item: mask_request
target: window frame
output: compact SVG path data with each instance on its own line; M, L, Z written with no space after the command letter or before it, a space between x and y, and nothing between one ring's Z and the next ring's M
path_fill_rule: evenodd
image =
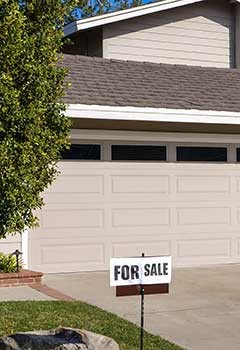
M221 163L237 163L237 148L240 148L240 144L236 143L204 142L185 142L157 141L134 141L122 140L119 136L119 140L111 140L89 139L79 139L75 135L75 138L72 138L71 143L76 144L93 144L100 145L101 149L101 160L91 160L69 159L61 159L60 161L68 162L72 161L83 162L131 162L162 163L170 162L173 163ZM151 161L131 160L125 161L111 160L111 145L126 145L159 146L166 146L166 161ZM227 162L223 162L217 161L218 162L198 161L177 161L177 147L183 147L227 147Z

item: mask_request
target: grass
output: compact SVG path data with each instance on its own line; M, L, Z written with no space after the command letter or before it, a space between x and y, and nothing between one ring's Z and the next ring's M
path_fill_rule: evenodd
M120 346L120 350L139 350L139 328L135 325L115 315L91 305L85 303L79 302L47 301L20 301L16 302L0 302L0 336L6 335L17 332L41 329L49 329L61 326L84 329L105 335L114 339ZM158 337L145 332L144 347L145 350L183 350L180 347Z

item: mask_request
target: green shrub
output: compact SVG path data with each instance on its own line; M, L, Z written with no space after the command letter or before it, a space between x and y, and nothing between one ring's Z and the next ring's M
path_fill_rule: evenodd
M3 253L0 253L0 273L6 273L17 272L17 264L16 257L12 255L8 255ZM21 262L19 262L19 267L21 270Z
M43 205L42 193L55 179L59 172L57 165L62 152L69 143L69 129L72 122L65 115L66 106L63 102L65 88L64 83L67 70L57 65L62 44L63 34L61 28L70 6L68 0L31 0L27 1L7 0L0 0L0 195L0 238L5 238L8 234L22 233L25 228L31 228L37 225L36 209L41 209Z

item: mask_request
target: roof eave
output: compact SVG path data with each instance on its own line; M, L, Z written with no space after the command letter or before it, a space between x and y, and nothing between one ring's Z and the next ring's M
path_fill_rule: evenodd
M155 108L148 107L116 106L90 105L81 104L69 104L66 111L66 116L73 118L112 120L141 121L169 122L180 123L194 123L215 124L236 125L240 125L240 112L218 111L201 110L193 109L189 110L185 109Z
M205 0L164 0L160 2L155 2L148 4L123 10L113 12L84 19L79 20L71 23L64 27L64 34L67 36L79 31L97 27L112 23L145 15L163 11L197 3ZM240 0L232 0L232 2L240 3Z
M114 23L120 21L137 17L144 15L158 12L183 6L195 3L205 1L203 0L164 0L160 2L156 2L128 9L113 12L84 19L81 19L71 23L64 28L64 34L67 36L72 34L78 31L84 30L100 26L111 23Z

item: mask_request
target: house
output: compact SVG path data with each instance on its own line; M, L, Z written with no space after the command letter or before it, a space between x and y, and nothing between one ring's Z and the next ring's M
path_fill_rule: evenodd
M46 205L39 215L41 224L38 229L24 233L21 239L17 237L1 242L0 250L13 250L21 245L29 268L46 272L66 272L108 270L110 257L148 255L173 255L173 266L194 266L240 262L240 46L240 1L215 0L164 0L135 8L77 21L66 27L66 34L72 38L73 45L64 46L64 58L61 64L70 68L69 79L71 86L66 95L68 105L67 114L72 120L72 146L59 164L61 174L53 185L44 194Z

